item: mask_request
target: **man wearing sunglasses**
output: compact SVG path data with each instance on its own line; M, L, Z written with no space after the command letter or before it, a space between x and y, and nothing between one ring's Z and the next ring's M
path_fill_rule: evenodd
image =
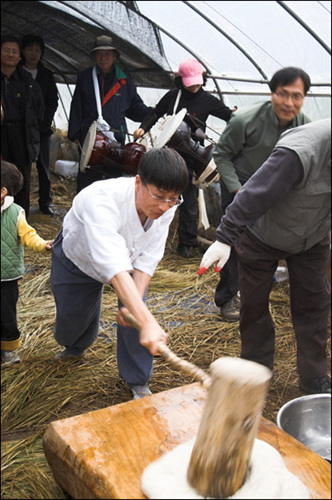
M175 150L168 148L156 148L147 152L140 161L137 176L96 181L75 196L72 207L64 218L63 226L54 243L52 250L51 284L56 303L55 340L66 349L56 355L56 359L67 360L80 358L88 347L97 341L104 284L110 284L118 296L117 329L117 351L119 374L128 384L135 399L150 394L148 383L152 374L153 356L158 353L158 342L166 343L167 335L145 305L147 288L157 266L163 256L169 228L181 199L181 194L188 184L189 176L185 162ZM126 323L123 313L127 311L135 316L139 327L139 332Z

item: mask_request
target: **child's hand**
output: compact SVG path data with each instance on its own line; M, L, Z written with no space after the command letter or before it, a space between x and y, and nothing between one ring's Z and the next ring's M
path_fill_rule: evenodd
M51 241L47 241L45 245L45 250L47 251L51 251L53 242L55 241L53 240L49 240Z

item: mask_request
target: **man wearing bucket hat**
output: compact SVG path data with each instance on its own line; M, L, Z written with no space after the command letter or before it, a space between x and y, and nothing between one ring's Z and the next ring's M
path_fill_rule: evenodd
M130 77L115 63L120 56L120 51L114 46L111 36L103 35L96 38L90 53L95 63L93 67L84 70L79 73L71 105L68 130L68 139L82 145L92 123L97 120L98 130L103 130L110 139L124 145L127 131L126 118L139 122L143 120L151 108L146 106L137 92L136 86ZM110 177L119 177L123 174L120 168L109 166L95 166L91 168L86 168L84 172L79 170L77 180L77 192L95 181Z
M188 109L184 121L190 126L191 134L195 134L197 140L203 145L207 118L211 115L228 122L232 114L232 110L224 104L223 100L215 97L203 89L206 79L203 66L195 59L186 59L179 64L177 75L174 79L174 83L177 88L171 90L164 95L150 114L134 133L135 140L151 129L158 119L165 115L174 115L184 108ZM184 201L179 210L178 237L177 251L182 257L189 258L193 256L193 247L197 246L198 212L198 187L191 182L183 194ZM179 152L185 160L191 176L193 176L193 157L189 154Z

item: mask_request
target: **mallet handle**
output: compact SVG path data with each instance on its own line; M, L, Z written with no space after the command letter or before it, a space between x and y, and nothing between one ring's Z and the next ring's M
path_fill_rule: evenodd
M207 389L210 387L211 381L210 376L206 374L204 370L189 362L180 358L169 349L165 344L159 343L158 346L158 351L161 356L175 368L187 375L191 376L194 379L202 383L203 387ZM138 323L136 319L130 312L124 314L124 318L126 322L139 331L140 329Z

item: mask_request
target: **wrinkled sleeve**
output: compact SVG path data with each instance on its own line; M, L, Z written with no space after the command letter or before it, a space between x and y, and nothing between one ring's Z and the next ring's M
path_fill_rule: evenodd
M68 127L68 139L73 142L80 139L81 127L83 119L83 111L81 93L81 89L80 76L79 74L71 104L69 120Z
M217 144L214 154L214 159L219 173L229 192L232 193L242 187L233 164L233 159L243 148L246 142L245 131L245 125L243 121L239 119L235 113L230 119Z
M34 251L41 252L46 252L45 247L46 241L38 235L35 229L27 223L24 211L22 209L18 222L18 235L20 239L21 244L26 247Z
M168 104L170 93L166 93L160 100L157 104L147 116L140 126L145 132L149 131L156 123L160 118L167 114Z
M130 106L126 114L127 118L128 118L136 122L139 122L145 119L147 115L151 112L153 108L146 106L142 99L139 95L137 91L136 87L133 81L127 76L127 85L129 86L130 92L131 97Z
M42 130L47 130L51 127L54 115L57 109L58 105L58 93L55 81L52 72L50 72L49 77L47 83L47 88L45 100L45 110Z

